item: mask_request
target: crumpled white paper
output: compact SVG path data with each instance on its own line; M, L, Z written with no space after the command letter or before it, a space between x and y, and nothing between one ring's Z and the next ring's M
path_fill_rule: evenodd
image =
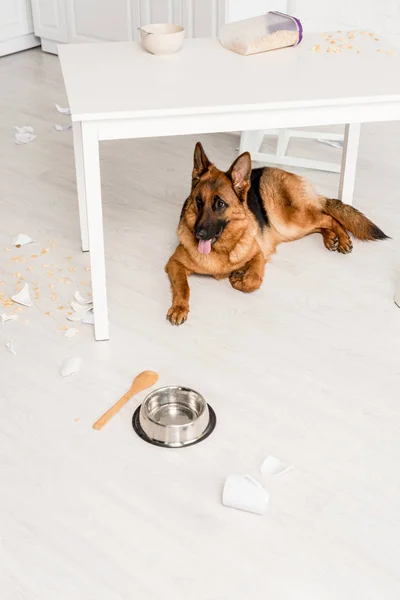
M10 314L2 313L4 314L0 314L0 322L4 323L8 321L15 320L18 318L16 314Z
M25 306L30 307L32 306L32 302L30 297L29 288L28 284L26 282L23 287L16 295L10 297L12 298L10 299L17 303Z
M15 143L18 144L24 144L32 141L37 137L34 133L34 129L30 126L24 126L22 127L14 126L15 131L16 129L15 138Z
M60 131L58 132L66 131L72 129L72 124L55 124L54 126L55 130Z
M79 330L75 328L70 328L66 330L64 335L67 339L71 339L75 337L79 332Z
M285 462L276 457L272 456L273 455L268 455L265 459L260 467L260 473L264 475L275 476L280 476L288 472L293 469L293 465Z
M55 104L55 106L58 112L63 114L70 115L71 115L71 112L69 107L64 108L57 104Z
M35 240L24 234L20 233L14 238L13 239L12 244L17 247L24 246L30 244L35 243Z
M222 496L222 501L223 505L241 510L262 515L265 512L269 498L269 494L260 483L248 475L230 474L227 478L224 485Z
M5 343L5 345L6 349L11 353L16 356L17 354L17 353L14 346L15 340L13 339L10 340Z
M82 359L79 357L74 357L67 359L64 363L60 371L61 376L66 377L73 374L77 373L80 369L82 364Z

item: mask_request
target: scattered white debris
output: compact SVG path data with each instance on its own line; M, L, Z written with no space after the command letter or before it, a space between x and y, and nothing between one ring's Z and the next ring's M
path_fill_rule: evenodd
M276 476L280 476L284 474L293 469L293 465L285 462L276 457L270 455L265 458L260 468L260 473L264 475Z
M86 299L81 295L79 291L76 291L74 295L74 299L80 304L83 305L88 304L92 304L93 300L91 299Z
M16 356L17 354L14 347L15 340L13 339L12 339L4 344L7 350L11 353Z
M60 371L61 376L66 377L73 374L77 373L80 369L82 364L82 359L79 357L74 357L67 359L64 363Z
M18 144L24 144L33 141L36 137L36 135L32 132L35 132L33 128L29 126L17 127L19 126L14 126L15 131L16 129L15 138L15 143Z
M269 498L269 494L260 483L248 475L243 475L231 474L226 479L223 490L222 497L222 501L223 505L241 510L262 515L265 512Z
M327 145L340 149L343 149L343 143L342 141L338 141L320 138L321 139L317 139L318 142Z
M72 129L72 124L55 124L54 126L55 130L59 131L60 132L66 131Z
M78 332L79 334L79 330L75 328L70 328L66 330L64 335L67 339L71 339L75 337Z
M10 314L2 313L4 314L0 314L0 322L4 323L11 320L15 320L19 317L15 314Z
M14 246L19 247L34 243L35 243L35 240L24 234L19 234L13 239L12 243Z
M71 112L69 107L64 108L57 104L55 104L55 106L58 112L64 114L71 115Z
M83 305L73 301L72 300L71 305L72 309L76 312L86 312L92 310L92 308L93 308L91 304L87 304Z
M87 313L83 310L80 311L72 313L74 314L68 315L67 314L67 318L69 321L76 322L82 322L86 314Z
M30 296L28 283L25 283L23 288L16 295L12 296L11 295L11 300L19 304L30 307L32 306L32 302Z
M94 325L94 315L93 311L90 312L85 314L84 318L82 319L82 323L85 324Z

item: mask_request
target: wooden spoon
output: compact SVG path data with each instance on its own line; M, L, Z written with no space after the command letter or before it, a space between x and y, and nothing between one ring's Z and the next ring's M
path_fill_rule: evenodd
M152 371L144 371L135 377L129 390L106 412L93 424L93 429L100 430L134 395L150 387L156 383L159 377L158 374Z

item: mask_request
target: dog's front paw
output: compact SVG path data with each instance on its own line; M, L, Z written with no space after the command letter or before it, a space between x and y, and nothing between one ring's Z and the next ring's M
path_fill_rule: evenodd
M172 305L167 314L167 320L169 320L171 324L176 325L180 325L184 323L187 319L189 311L189 307L182 305Z
M256 273L249 271L244 273L240 271L236 271L230 275L230 282L233 288L239 291L246 293L250 293L260 288L262 282L262 278Z

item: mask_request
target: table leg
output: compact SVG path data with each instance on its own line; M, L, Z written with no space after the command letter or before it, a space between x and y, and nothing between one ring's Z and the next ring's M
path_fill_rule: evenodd
M352 205L353 201L354 186L355 180L358 151L360 132L360 124L356 123L352 124L346 124L345 129L344 145L342 157L341 170L339 188L339 199L343 202Z
M81 238L81 247L84 252L89 250L89 244L87 218L86 196L83 159L82 138L82 126L81 122L73 122L72 126L73 130L73 141L76 175L76 181L78 200Z
M82 143L87 212L87 222L88 226L91 269L93 301L94 307L94 327L96 340L109 340L109 331L106 282L103 224L102 211L101 189L98 133L96 123L84 122L82 126Z

